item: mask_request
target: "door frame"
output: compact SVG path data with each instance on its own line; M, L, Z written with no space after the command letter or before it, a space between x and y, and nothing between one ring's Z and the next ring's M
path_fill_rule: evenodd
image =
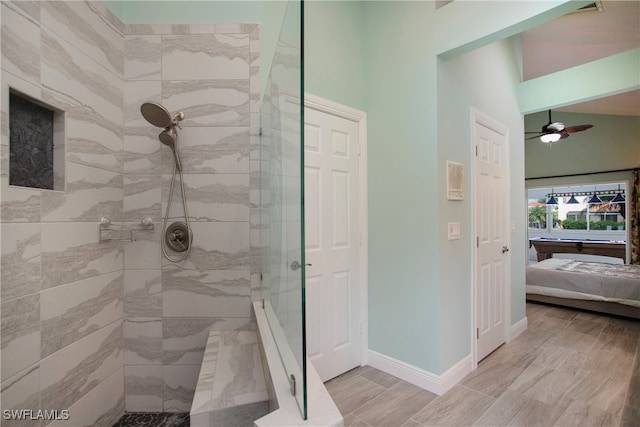
M360 364L365 365L368 361L368 271L368 235L367 158L367 114L362 111L304 92L304 107L342 118L354 122L358 125L358 150L359 154L358 167L358 198L359 250L360 261L359 266L360 278L357 288L358 296L360 343Z
M504 235L506 239L506 245L511 249L511 225L512 221L510 213L511 193L509 137L509 128L481 111L470 107L470 151L472 155L471 167L472 189L471 200L472 214L472 232L471 236L472 256L471 287L472 298L471 317L471 326L472 370L476 370L478 363L476 330L477 326L477 312L478 296L476 292L478 280L477 274L478 258L478 249L475 243L477 234L477 184L476 175L477 171L475 149L476 132L475 125L479 124L492 130L503 136L505 141L504 151L505 181L507 199L505 205L505 212ZM511 319L511 251L507 253L508 258L505 264L505 281L503 314L505 319L504 326L505 343L510 341Z

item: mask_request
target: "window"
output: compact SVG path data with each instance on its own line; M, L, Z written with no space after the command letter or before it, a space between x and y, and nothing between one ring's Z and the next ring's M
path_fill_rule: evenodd
M602 233L607 232L617 232L626 230L626 183L622 182L608 183L560 187L534 188L528 190L528 222L530 231L538 232L543 231L549 233L558 231L579 230L586 232ZM601 203L589 203L595 195L600 199ZM556 203L549 199L553 196Z

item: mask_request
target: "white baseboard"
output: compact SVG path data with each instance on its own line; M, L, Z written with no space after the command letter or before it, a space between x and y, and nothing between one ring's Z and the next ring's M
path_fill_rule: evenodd
M519 321L515 324L511 326L510 331L509 341L513 340L527 329L528 325L527 317L525 316L524 318Z
M371 350L368 350L368 365L413 384L438 395L444 394L465 377L472 369L472 355L467 356L441 375L437 375L393 358Z

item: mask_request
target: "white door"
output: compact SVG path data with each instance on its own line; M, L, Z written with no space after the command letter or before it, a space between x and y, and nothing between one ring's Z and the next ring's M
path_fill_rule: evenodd
M324 382L361 364L358 302L359 266L358 187L358 123L307 107L305 111L305 248L306 266L306 332L307 354Z
M476 348L476 360L480 361L499 346L506 341L507 321L505 310L506 299L505 294L508 281L508 215L509 199L506 161L507 143L505 133L494 130L476 121L474 125L475 145L477 147L475 165L475 210L476 240L475 302Z

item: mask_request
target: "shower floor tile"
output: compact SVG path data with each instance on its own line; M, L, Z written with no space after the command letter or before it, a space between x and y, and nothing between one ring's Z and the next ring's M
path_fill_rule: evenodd
M189 427L190 425L189 413L125 413L113 427Z

